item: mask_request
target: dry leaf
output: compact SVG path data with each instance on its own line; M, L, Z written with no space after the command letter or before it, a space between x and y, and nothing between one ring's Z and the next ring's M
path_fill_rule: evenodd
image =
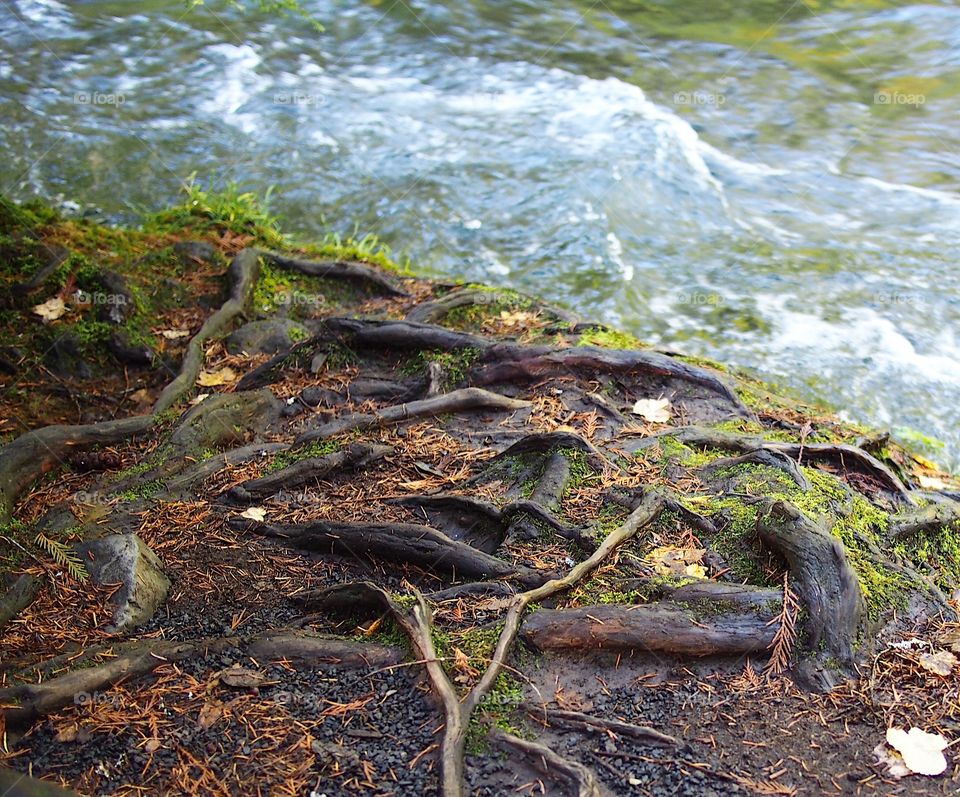
M66 309L65 302L58 296L50 299L43 303L33 307L33 311L36 315L40 316L44 323L59 319L65 313Z
M898 728L891 727L886 732L886 742L901 754L907 768L914 773L932 776L942 774L948 766L942 751L948 746L947 740L939 734L932 734L915 727L908 732Z
M248 668L236 667L232 667L218 673L219 681L227 686L238 688L254 688L262 686L269 683L266 676L257 671Z
M919 660L920 666L929 671L937 675L945 677L950 675L957 662L957 658L950 652L941 650L933 653L924 653L920 655Z
M153 753L157 751L161 747L161 743L160 739L156 738L151 738L146 741L144 746L144 750L148 753Z
M210 393L200 393L189 401L189 405L195 406L201 403L211 395Z
M636 414L653 423L668 423L672 415L670 404L667 399L639 399L634 405L631 413Z
M166 340L176 340L181 338L190 337L190 330L177 330L164 330L160 333Z
M239 515L244 518L259 522L264 522L266 515L266 510L262 507L250 507Z
M199 712L198 723L199 727L206 729L212 727L223 714L223 706L219 703L205 703Z
M706 568L701 564L706 550L691 548L679 548L672 546L665 546L654 549L647 555L646 560L657 574L671 576L686 576L700 578L706 578Z
M228 384L236 381L238 377L235 371L228 366L214 371L201 371L197 380L197 384L203 387L210 387Z

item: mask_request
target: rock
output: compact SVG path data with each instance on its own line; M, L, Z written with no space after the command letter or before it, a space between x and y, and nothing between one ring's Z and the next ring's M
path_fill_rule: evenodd
M107 345L108 349L121 363L138 366L151 365L154 361L156 354L147 344L135 344L130 342L126 335L121 332L115 332L109 339Z
M78 543L75 547L96 585L119 583L123 585L115 594L112 600L116 606L113 618L113 627L107 630L114 633L141 625L151 618L166 597L170 584L160 560L152 550L135 534L118 534Z
M275 354L289 349L293 344L310 336L309 330L298 322L288 319L273 319L249 322L234 332L227 338L226 345L229 352L233 354L244 352L251 354Z
M309 386L302 391L300 398L303 403L310 407L323 406L329 408L338 406L345 401L344 397L334 391L314 386Z
M211 244L203 241L182 241L174 244L173 249L181 262L186 266L196 266L198 262L204 262L215 264L218 262L219 258L218 250Z
M58 338L53 344L44 358L47 365L53 373L62 378L71 379L92 379L93 372L89 364L84 361L81 344L75 333L68 331Z
M22 574L0 593L0 628L16 616L33 601L39 588L39 581L34 577L28 574ZM0 579L0 586L8 579Z

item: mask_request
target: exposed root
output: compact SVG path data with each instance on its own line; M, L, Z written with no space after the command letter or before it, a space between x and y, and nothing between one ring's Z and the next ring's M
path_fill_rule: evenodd
M891 539L904 539L915 535L935 532L960 520L960 503L953 501L943 501L936 503L931 503L919 509L901 514L892 518L888 534Z
M650 651L682 656L692 656L764 654L774 642L776 614L768 610L725 609L719 601L713 611L698 612L669 601L632 605L604 605L554 610L542 609L534 613L522 624L521 635L525 642L539 650L583 650Z
M324 424L300 435L295 442L295 446L301 446L315 440L328 438L348 431L359 430L395 423L415 418L482 409L517 410L530 406L529 402L513 399L478 388L464 388L432 398L387 407L370 414L352 414Z
M26 433L0 449L0 522L6 523L10 519L12 508L23 493L41 475L62 464L73 453L101 445L110 445L130 440L148 432L154 427L154 418L150 416L136 416L129 418L79 426L59 425L46 427Z
M761 448L736 457L727 457L718 459L699 469L701 474L710 475L723 468L732 468L742 464L747 463L765 466L781 470L789 476L797 486L804 490L810 489L811 485L807 478L800 470L796 462L785 454L771 449Z
M436 529L426 526L407 524L394 524L387 526L330 523L321 521L287 526L259 524L238 517L230 521L234 527L253 529L272 537L282 538L291 545L306 550L319 551L350 556L359 560L377 559L396 564L404 562L451 577L514 579L525 585L541 583L550 576L535 570L515 567L502 560L479 551L464 543L451 539Z
M228 493L229 498L238 503L249 503L274 494L281 490L291 490L306 484L314 480L323 478L335 470L350 468L362 468L392 453L392 447L354 443L342 449L323 456L305 458L277 471L256 479L252 479L230 489Z
M662 746L674 746L679 744L678 740L674 737L647 726L642 726L613 719L598 717L575 711L558 709L532 704L524 704L523 707L530 716L545 726L558 726L593 732L608 732L618 735L640 740L650 744Z
M40 583L34 576L27 574L21 574L0 597L0 629L16 616L33 601L39 589Z
M179 374L164 388L153 407L153 413L160 413L175 405L195 384L203 364L205 344L224 331L228 325L244 313L249 306L259 274L260 264L256 251L244 248L233 260L227 273L229 288L229 298L215 313L208 317L198 332L188 343Z
M360 262L337 260L328 260L314 261L291 257L265 250L258 250L258 254L279 267L297 271L310 276L331 279L345 279L364 283L373 287L381 293L390 296L407 296L407 293L395 285L378 271Z
M565 782L576 797L603 797L604 793L601 789L599 782L592 771L578 762L563 757L544 745L523 739L495 727L490 733L490 740L503 751L522 755L530 764L544 775Z
M812 521L795 507L787 502L764 499L758 521L758 533L762 541L786 560L798 593L808 613L806 625L806 648L817 652L821 659L836 661L844 671L853 665L853 645L859 631L864 611L864 601L857 577L849 562L843 544L827 530Z

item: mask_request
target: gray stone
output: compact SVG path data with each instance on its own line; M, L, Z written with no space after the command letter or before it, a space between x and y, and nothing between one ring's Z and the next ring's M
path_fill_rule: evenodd
M233 354L244 352L251 354L275 354L286 350L295 343L310 337L310 331L303 325L290 319L277 318L268 320L252 321L242 326L228 337L226 343L227 350Z
M165 599L171 583L163 571L162 563L155 553L135 534L118 534L78 543L75 547L96 585L122 583L121 587L112 598L115 607L112 626L106 630L113 633L133 628L148 621Z

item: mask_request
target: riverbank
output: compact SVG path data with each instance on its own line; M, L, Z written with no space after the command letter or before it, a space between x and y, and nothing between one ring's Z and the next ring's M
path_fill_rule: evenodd
M507 289L420 280L374 240L291 244L252 196L193 192L184 205L149 217L133 231L62 219L41 206L0 205L5 304L0 325L5 446L0 451L0 497L6 518L0 549L6 587L2 664L3 764L92 793L238 793L254 782L274 794L455 794L459 782L475 794L574 787L582 794L842 793L853 783L888 794L902 787L873 755L889 724L955 736L957 689L948 655L957 637L954 593L960 578L956 482L883 436L769 391L762 383L710 362L656 350L618 331ZM948 793L959 774L952 764L940 778L908 777L913 793Z

